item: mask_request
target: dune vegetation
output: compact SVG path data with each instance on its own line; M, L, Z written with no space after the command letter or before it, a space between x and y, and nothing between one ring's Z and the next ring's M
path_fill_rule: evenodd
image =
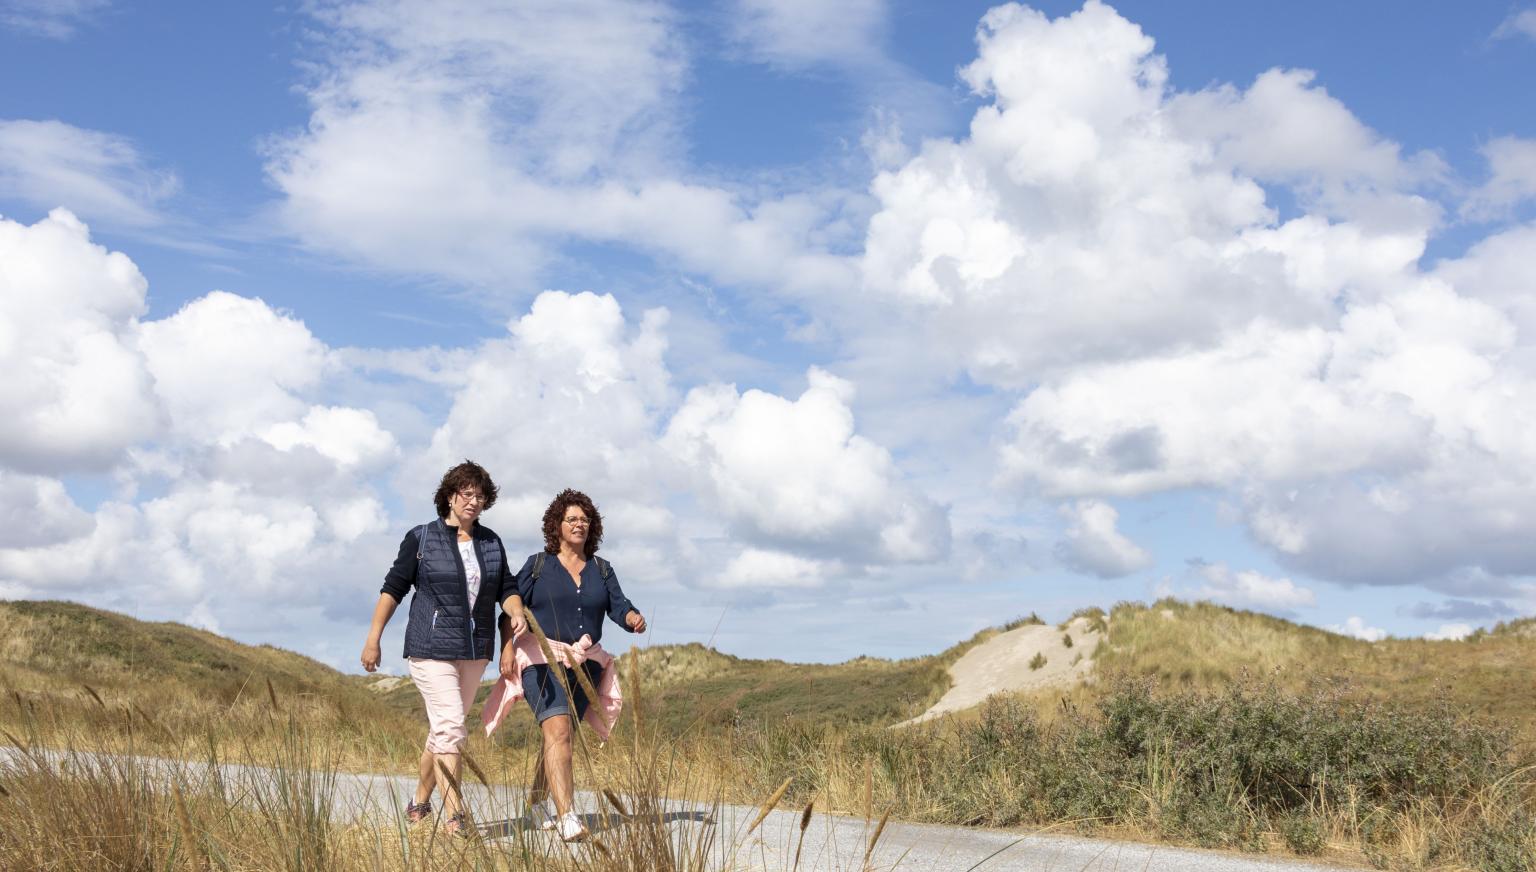
M624 796L756 803L777 792L784 806L944 823L1074 831L1125 838L1352 861L1384 869L1536 870L1536 781L1531 740L1536 728L1528 678L1536 653L1531 622L1517 622L1459 641L1389 640L1369 644L1264 615L1168 600L1079 613L1109 628L1097 649L1094 680L1075 688L993 699L977 709L893 730L944 694L948 666L969 648L1035 616L981 634L933 657L812 665L740 659L697 645L651 647L624 658L627 716L607 746L586 743L578 783L610 786ZM257 806L229 802L189 774L176 792L151 788L145 774L104 765L71 769L38 749L253 764L293 775L351 770L405 773L419 751L423 725L414 688L341 673L287 651L240 645L203 632L60 603L0 603L0 635L7 660L0 717L8 742L34 751L0 765L0 868L66 868L20 852L21 833L71 827L37 811L45 794L90 807L120 807L138 829L112 837L160 859L153 865L104 863L91 868L315 868L272 852L289 842L348 858L346 869L526 868L540 849L520 836L473 848L394 825L335 824L308 798L306 818L282 799ZM537 741L530 719L516 718L490 742L476 732L469 753L488 782L526 782ZM649 855L605 844L553 868L702 868L651 833Z

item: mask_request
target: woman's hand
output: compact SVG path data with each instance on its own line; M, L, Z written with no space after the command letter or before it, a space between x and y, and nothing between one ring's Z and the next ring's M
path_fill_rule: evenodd
M509 642L503 645L499 662L499 674L509 681L518 679L514 649L513 643Z
M375 672L380 663L381 657L380 644L378 640L370 639L364 645L360 659L365 670L370 673Z
M625 615L625 622L631 630L637 633L643 633L646 629L646 622L643 616L637 611L631 610Z
M512 634L515 636L520 635L528 631L528 625L525 613L520 611L509 614Z

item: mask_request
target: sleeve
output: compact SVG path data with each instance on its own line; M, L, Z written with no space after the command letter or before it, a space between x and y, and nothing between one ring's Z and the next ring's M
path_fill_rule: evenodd
M522 596L518 583L520 572L514 572L511 568L504 542L501 547L503 556L502 567L502 575L498 583L499 584L497 602L501 604L504 611L506 602L511 596Z
M532 576L532 569L536 555L530 555L525 561L522 567L510 581L502 593L502 602L512 595L518 595L522 599L525 609L531 609L531 600L534 583Z
M385 578L381 593L388 594L398 602L402 601L415 582L417 570L417 557L419 542L416 528L411 528L405 535L396 558Z
M610 571L608 576L604 581L607 590L609 603L608 615L612 621L620 626L627 632L634 632L625 621L625 617L630 610L639 611L625 595L618 581L616 572L612 569L610 563Z

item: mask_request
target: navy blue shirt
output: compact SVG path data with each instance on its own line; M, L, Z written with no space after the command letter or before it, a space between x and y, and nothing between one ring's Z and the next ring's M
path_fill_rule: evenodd
M516 589L527 612L531 613L549 639L573 645L585 634L595 643L601 640L604 613L627 632L634 632L623 620L630 610L638 611L624 594L612 569L605 581L596 560L588 559L581 573L581 584L579 589L570 574L555 555L546 555L537 582L532 579L534 556L530 556L516 575Z

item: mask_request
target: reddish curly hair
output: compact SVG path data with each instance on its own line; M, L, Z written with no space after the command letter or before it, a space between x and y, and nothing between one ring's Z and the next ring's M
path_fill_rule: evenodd
M592 500L585 493L567 488L555 497L544 513L542 522L546 553L555 554L559 553L560 535L560 527L567 509L573 505L581 508L589 520L588 534L584 546L584 557L590 559L599 548L603 532L601 515Z

